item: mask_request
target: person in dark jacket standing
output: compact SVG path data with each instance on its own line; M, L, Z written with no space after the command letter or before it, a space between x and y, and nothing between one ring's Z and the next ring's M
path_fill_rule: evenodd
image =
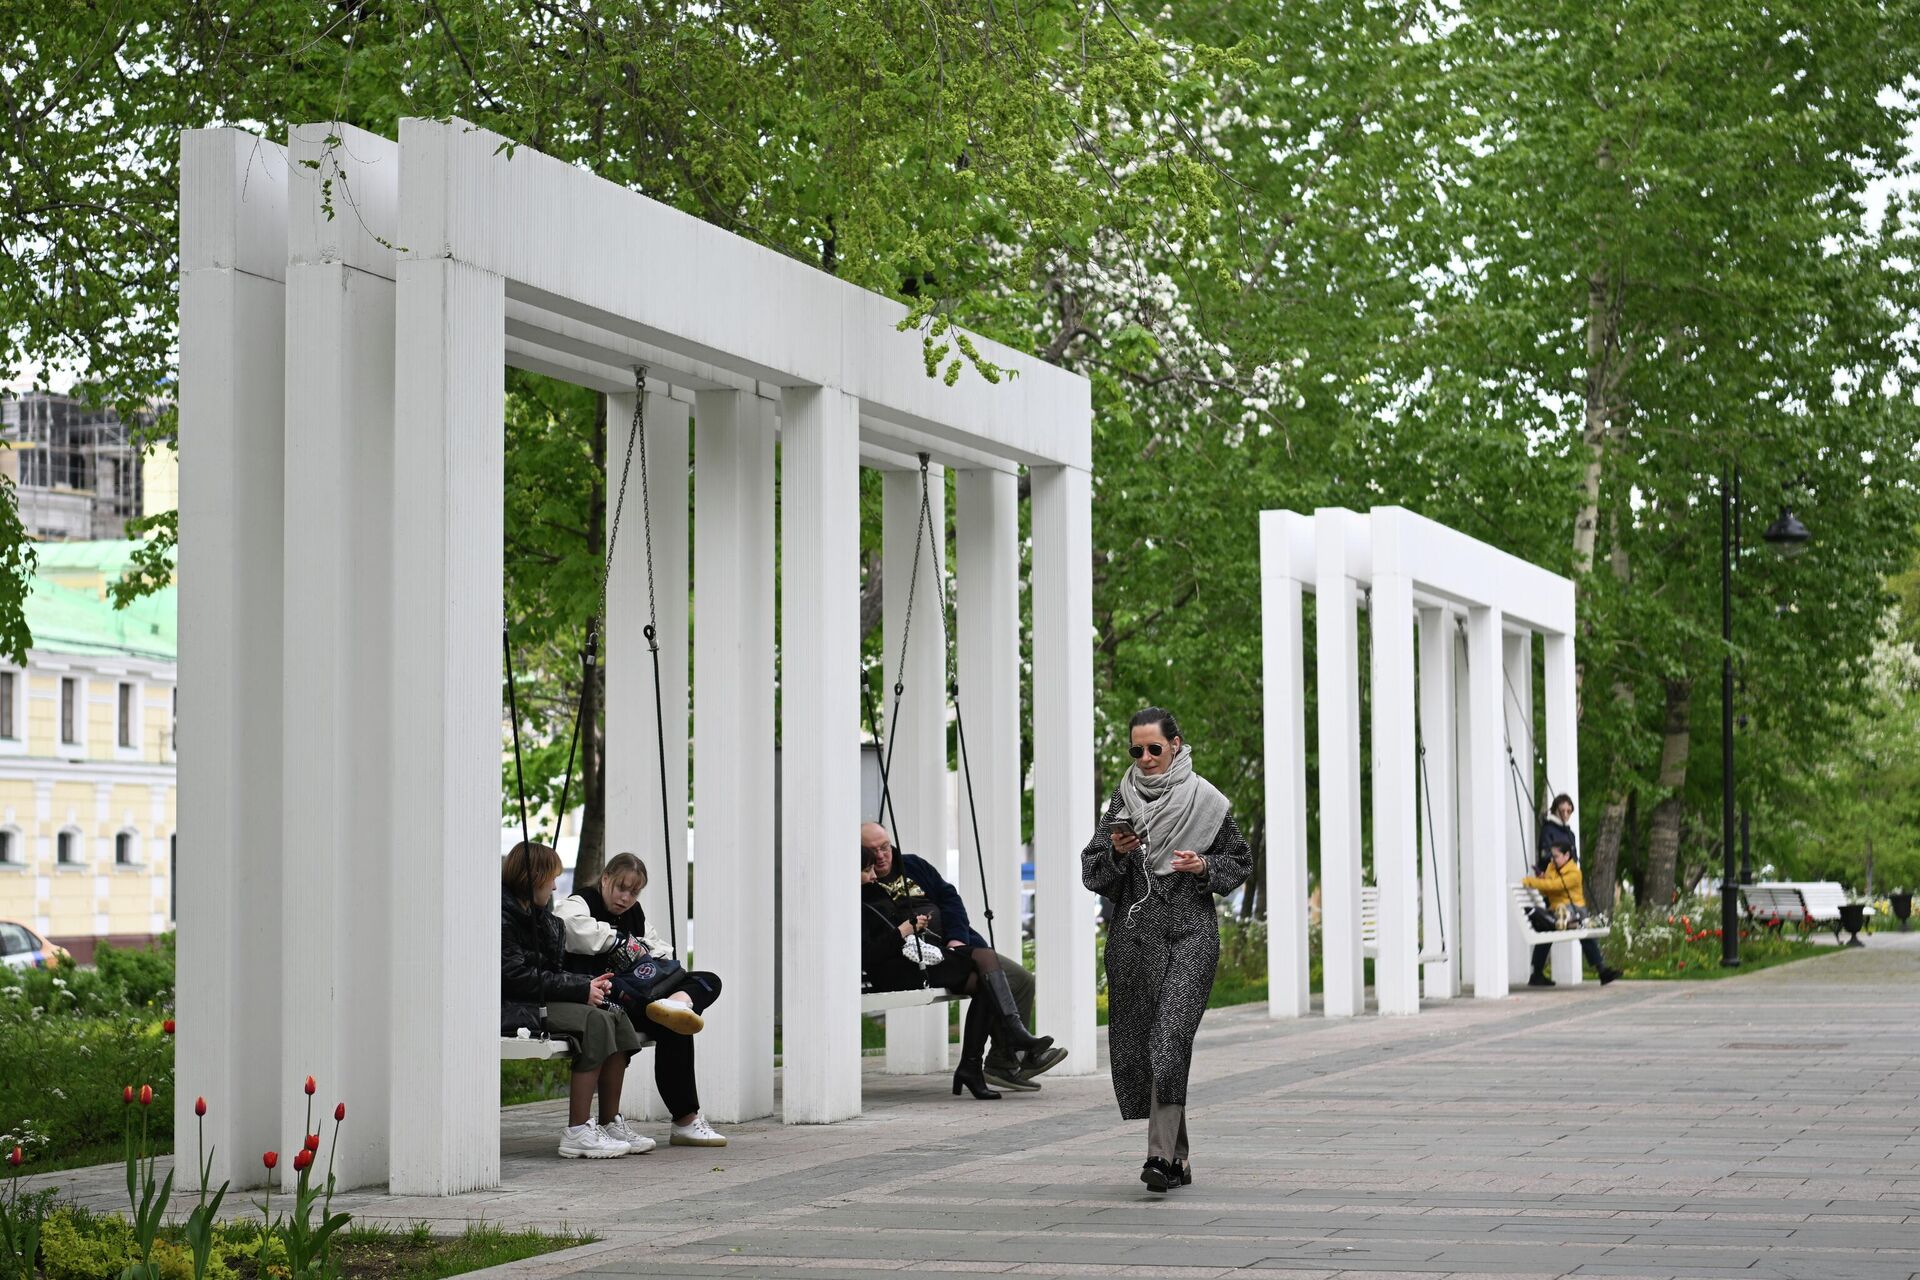
M654 1040L654 1079L672 1118L670 1146L727 1146L727 1138L713 1129L701 1113L695 1074L695 1035L703 1025L702 1013L719 997L722 983L717 974L680 969L673 978L650 991L651 1003L626 1007L626 1014ZM638 897L647 884L646 867L636 855L622 851L607 862L598 882L579 889L555 908L566 929L567 966L579 972L600 971L608 954L620 948L637 948L640 955L663 960L675 959L668 943L651 932Z
M1066 1057L1067 1050L1027 1031L1027 1016L1013 990L1011 975L1017 971L1030 1003L1032 979L1010 959L999 955L973 930L959 892L924 859L896 851L885 828L872 822L862 826L862 953L865 990L907 990L922 986L980 995L969 1007L953 1091L957 1096L964 1086L977 1099L990 1100L1001 1096L989 1087L986 1043L991 1035L996 1057L993 1082L1025 1091L1039 1087L1031 1081ZM904 955L908 948L916 950L916 960Z
M1542 821L1536 869L1536 874L1543 874L1552 863L1554 849L1565 849L1570 857L1578 858L1577 837L1571 826L1574 805L1570 796L1562 794L1555 797Z
M652 1149L654 1141L630 1130L620 1114L620 1100L627 1063L643 1043L624 1013L606 1003L612 974L587 975L566 970L562 925L552 910L552 894L562 867L559 855L549 847L522 841L507 855L502 868L502 1033L532 1028L567 1037L573 1044L568 1124L557 1150L562 1158L609 1158ZM600 1122L595 1124L591 1108L597 1092L600 1104Z
M1215 897L1238 889L1251 871L1251 854L1233 818L1226 797L1193 770L1190 753L1170 712L1148 707L1130 721L1132 766L1126 771L1082 857L1084 886L1116 902L1118 919L1110 923L1105 951L1110 1017L1109 1038L1114 1091L1124 1119L1148 1119L1148 1154L1140 1178L1155 1193L1192 1183L1185 1107L1193 1041L1210 996L1220 950Z

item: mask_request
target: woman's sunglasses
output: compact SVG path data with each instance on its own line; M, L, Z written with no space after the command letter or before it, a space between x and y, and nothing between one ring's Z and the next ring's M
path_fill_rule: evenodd
M1139 759L1145 754L1149 753L1156 758L1161 756L1165 748L1161 743L1153 743L1145 746L1133 745L1129 747L1129 753L1132 758Z

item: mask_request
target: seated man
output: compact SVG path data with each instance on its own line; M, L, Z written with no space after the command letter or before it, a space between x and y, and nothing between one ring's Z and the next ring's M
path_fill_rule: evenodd
M927 900L938 916L950 962L971 954L985 986L1005 985L1022 1027L1032 1025L1034 978L1015 959L996 953L972 927L960 893L924 859L896 851L886 828L876 823L865 823L861 829L862 858L872 860L868 872L877 891L899 901L918 896ZM1052 1046L1035 1057L1025 1058L996 1031L984 1065L986 1081L996 1087L1018 1091L1038 1091L1037 1077L1065 1058L1067 1049ZM930 970L929 985L950 985ZM897 983L881 980L876 989L899 989ZM992 991L983 991L982 999L991 998Z

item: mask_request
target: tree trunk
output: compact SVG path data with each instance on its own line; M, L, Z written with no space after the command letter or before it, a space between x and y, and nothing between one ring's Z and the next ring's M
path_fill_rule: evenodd
M598 878L605 862L605 799L604 746L600 710L604 700L604 665L597 661L589 667L583 660L582 672L583 688L580 718L582 811L574 883L581 886ZM586 531L590 554L604 558L605 474L607 460L608 398L603 395L596 398L592 441L595 479L589 497ZM596 604L596 627L605 622L597 614L602 601ZM603 638L599 646L603 655L605 646Z
M1645 902L1659 909L1672 901L1675 888L1676 865L1684 814L1683 788L1686 780L1690 749L1691 680L1665 680L1665 706L1662 754L1657 782L1663 795L1652 811L1648 846Z
M1618 876L1619 858L1629 798L1628 793L1622 793L1604 806L1599 827L1585 869L1586 895L1590 909L1608 912L1614 910L1615 890Z
M1256 918L1265 918L1264 904L1261 900L1264 895L1265 885L1264 859L1266 855L1266 846L1264 820L1255 820L1251 828L1252 869L1246 882L1240 907L1240 917L1243 922Z
M1609 277L1604 267L1590 274L1586 339L1586 382L1584 400L1583 446L1587 449L1581 484L1581 504L1576 518L1574 534L1574 565L1576 578L1585 576L1593 567L1602 476L1611 415L1611 397L1617 377L1613 356L1616 348L1615 313L1609 300Z

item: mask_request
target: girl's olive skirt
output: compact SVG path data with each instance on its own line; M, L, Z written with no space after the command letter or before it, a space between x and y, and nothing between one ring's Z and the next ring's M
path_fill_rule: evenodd
M550 1034L570 1036L577 1048L572 1061L572 1070L576 1073L595 1071L617 1052L635 1053L644 1043L625 1013L616 1006L592 1006L582 1003L552 1003L547 1006L544 1027Z

